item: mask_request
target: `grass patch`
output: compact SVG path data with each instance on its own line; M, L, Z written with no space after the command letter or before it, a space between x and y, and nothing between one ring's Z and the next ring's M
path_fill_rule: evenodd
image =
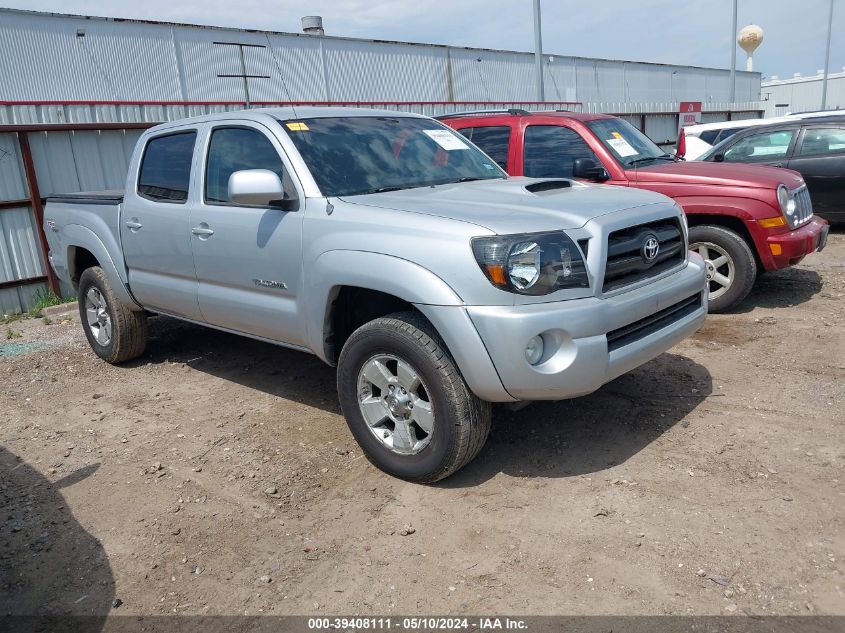
M50 290L38 290L35 295L33 304L27 312L0 315L0 324L7 325L24 318L43 318L42 312L45 308L72 302L77 300L77 296L59 297Z
M78 299L74 296L68 297L59 297L51 290L38 290L35 296L35 301L27 313L28 317L36 318L42 316L41 312L45 308L75 301Z
M14 330L10 327L7 326L6 331L6 339L9 340L17 338L21 338L21 333Z

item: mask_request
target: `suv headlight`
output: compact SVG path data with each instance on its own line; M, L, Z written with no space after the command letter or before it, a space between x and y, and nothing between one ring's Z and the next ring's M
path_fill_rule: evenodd
M473 238L472 243L473 253L481 269L494 286L507 291L527 295L544 295L566 288L580 288L589 287L585 263L579 247L563 231L544 233L526 234Z
M792 193L784 184L780 184L777 189L777 196L780 208L790 227L794 227L798 224L799 219L796 213L797 205L795 198Z

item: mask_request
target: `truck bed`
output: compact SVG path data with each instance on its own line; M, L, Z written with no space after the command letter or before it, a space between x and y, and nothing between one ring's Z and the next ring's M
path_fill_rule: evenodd
M120 189L109 190L53 194L46 199L50 202L58 202L66 204L107 205L113 205L122 204L124 197L124 190Z

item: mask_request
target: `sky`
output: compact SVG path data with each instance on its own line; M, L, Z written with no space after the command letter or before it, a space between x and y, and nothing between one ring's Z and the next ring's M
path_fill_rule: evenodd
M300 31L302 15L322 15L327 34L372 39L395 40L526 51L533 50L532 0L405 0L388 2L369 0L142 0L0 0L0 6L40 11L181 22L221 26L293 32ZM599 3L582 0L542 0L543 53L729 68L731 52L731 0L605 0ZM755 54L755 69L765 77L791 77L794 72L810 76L823 67L830 0L738 0L738 28L753 23L764 28L764 41ZM845 0L834 0L834 12L830 72L841 71L845 65ZM737 47L737 70L745 69L745 53Z

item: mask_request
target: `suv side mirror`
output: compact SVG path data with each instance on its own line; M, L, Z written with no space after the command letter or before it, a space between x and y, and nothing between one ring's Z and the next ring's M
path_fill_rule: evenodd
M288 211L295 210L299 207L297 198L285 199L283 185L277 174L269 170L259 169L234 171L230 176L228 184L228 197L231 202L237 204L260 206L270 206Z
M723 162L724 160L724 153L719 152L715 154L712 158L713 162Z
M592 159L584 158L574 159L572 170L572 174L574 178L578 178L596 181L605 181L611 179L605 168L597 165Z

